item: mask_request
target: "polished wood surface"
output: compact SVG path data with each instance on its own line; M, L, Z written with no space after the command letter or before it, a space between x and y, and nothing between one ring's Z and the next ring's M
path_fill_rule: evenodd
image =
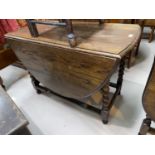
M139 39L135 45L136 46L132 49L130 51L126 56L127 60L126 58L127 61L126 62L128 68L129 68L134 64L139 51L139 48L141 40L142 36L141 38L142 35L144 23L144 20L140 19L139 20L135 19L108 19L104 20L104 22L111 23L116 23L131 24L136 24L140 25L141 29L141 33Z
M65 96L78 99L83 98L89 96L94 92L101 88L105 82L114 71L118 64L118 60L114 58L110 58L93 54L81 53L80 51L73 49L69 49L51 46L47 46L43 44L38 44L21 40L16 41L14 40L9 41L16 54L26 67L31 73L33 75L42 83L47 87L56 92Z
M64 29L59 27L42 25L37 28L41 34L39 37L35 38L30 35L27 28L24 28L16 32L10 33L6 35L9 43L16 54L26 67L36 78L47 87L65 96L78 99L89 96L94 92L101 88L106 80L110 77L112 73L118 64L118 58L120 58L128 52L133 47L139 37L140 33L140 27L137 25L109 24L105 24L104 27L94 24L85 24L88 22L74 23L74 30L77 35L77 40L80 42L76 48L71 48L68 44L66 37L64 35Z
M126 52L133 48L135 44L140 36L140 32L141 32L140 26L136 25L126 24L110 24L98 25L95 23L79 22L73 22L74 32L77 37L77 44L78 44L75 49L77 49L82 52L84 51L91 54L93 53L101 55L120 58L124 56ZM19 39L23 40L32 41L38 43L44 43L48 45L58 46L59 47L63 47L69 49L70 47L67 40L65 36L66 32L65 32L64 28L53 26L38 25L38 29L41 35L39 37L35 38L30 35L28 28L24 28L19 31L7 34L6 37L9 38Z
M24 116L9 96L0 85L0 135L11 134L12 134L17 131L17 130L22 129L28 124L28 122Z
M78 45L76 47L72 48L69 46L67 38L65 36L65 32L64 28L53 26L47 26L43 25L37 26L40 34L38 37L32 37L26 27L16 32L10 33L6 35L7 40L11 47L15 52L18 58L19 58L29 71L31 76L33 85L39 94L44 91L54 92L61 95L66 97L84 101L98 91L102 91L103 95L102 101L99 106L91 102L91 106L100 108L101 112L102 120L104 123L108 123L109 112L112 106L117 95L119 95L121 90L123 80L124 68L124 60L127 53L134 47L138 40L140 36L140 26L136 25L126 24L107 24L101 25L91 22L73 22L74 31ZM119 65L118 78L116 83L111 83L110 79L112 75L116 70ZM109 87L115 88L114 96L110 97L110 91Z

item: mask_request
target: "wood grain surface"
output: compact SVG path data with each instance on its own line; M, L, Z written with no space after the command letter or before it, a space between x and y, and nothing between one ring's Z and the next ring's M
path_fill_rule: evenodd
M101 55L113 57L122 58L129 50L133 48L135 44L138 40L139 39L141 30L139 25L133 24L114 24L108 23L101 25L91 22L73 22L73 26L75 35L76 35L77 45L75 49L89 53L95 53ZM40 36L35 38L36 37L31 37L31 36L27 27L23 28L19 31L7 34L6 37L9 38L31 41L38 43L42 43L55 46L63 47L68 49L71 48L68 43L67 37L66 36L66 32L65 28L61 27L42 25L38 25L38 29L40 33Z
M47 46L47 45L20 40L12 40L8 40L8 41L18 57L34 77L38 80L45 86L58 93L67 97L78 99L91 95L95 91L101 88L111 75L114 71L118 65L119 61L115 58L110 58L94 54L82 53L79 51L71 48L67 49L66 48L56 47L51 45Z

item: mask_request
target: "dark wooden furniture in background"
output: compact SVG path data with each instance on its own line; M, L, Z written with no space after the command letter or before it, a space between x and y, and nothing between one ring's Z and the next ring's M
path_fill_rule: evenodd
M149 77L143 94L143 98L142 100L144 109L146 113L146 117L143 121L139 132L140 135L144 135L148 133L149 131L152 132L153 130L155 135L155 129L151 128L150 125L151 125L151 121L155 121L155 58L154 61Z
M0 69L2 69L11 64L17 61L17 58L11 49L5 49L2 47L1 46L0 53ZM6 87L4 86L2 78L0 76L0 85L3 86L4 89Z
M83 102L92 107L98 109L101 113L103 123L108 123L109 113L111 108L117 95L119 95L121 90L123 80L125 55L134 47L138 40L140 35L140 28L138 25L124 24L107 24L101 25L91 22L91 24L86 22L73 22L74 32L76 36L77 45L73 48L69 47L68 41L64 34L66 33L64 28L55 26L37 25L37 28L41 34L37 37L32 37L29 32L28 28L24 28L16 32L10 33L6 35L7 40L11 47L15 52L18 57L26 67L30 73L32 80L32 82L38 93L49 91L63 96L67 99L73 99L77 101ZM97 103L93 101L89 102L92 95L99 91L102 93L101 102ZM118 78L116 83L109 82L112 75L116 70L119 65ZM116 89L113 96L110 95L110 86ZM44 85L40 85L41 82Z
M149 35L144 35L143 39L144 38L145 38L149 39L149 43L152 42L152 41L154 37L155 23L155 19L144 19L144 22L143 27L150 27L151 29L151 31Z
M17 61L17 58L13 51L10 49L3 49L1 50L0 51L0 69L2 69L7 66L11 64L12 64Z
M22 113L15 104L9 96L0 85L0 135L15 134L30 134L29 130L27 128L28 122Z
M4 48L4 45L1 45L0 48L0 70L10 65L13 65L21 68L26 69L21 62L20 62L11 48ZM0 84L4 89L5 87L3 83L2 77L0 75Z

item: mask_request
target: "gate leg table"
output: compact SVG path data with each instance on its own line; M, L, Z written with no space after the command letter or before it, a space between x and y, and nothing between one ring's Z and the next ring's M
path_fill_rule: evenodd
M52 92L67 99L82 102L98 110L101 114L103 123L108 123L109 113L112 106L117 95L119 95L121 90L123 80L125 56L134 48L141 34L141 30L139 25L125 24L114 24L106 23L102 25L100 24L75 21L72 24L77 43L75 48L69 46L65 29L62 27L43 25L37 25L39 36L35 37L31 36L27 27L23 28L16 32L6 34L7 40L13 50L29 72L32 79L32 82L38 93L47 92ZM102 94L102 103L84 102L94 94L100 91ZM118 78L116 83L111 83L110 80L113 73L118 71ZM112 96L110 92L110 87L114 87L115 91Z

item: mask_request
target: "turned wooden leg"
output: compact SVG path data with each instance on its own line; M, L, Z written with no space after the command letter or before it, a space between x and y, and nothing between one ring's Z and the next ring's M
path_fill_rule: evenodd
M123 78L125 66L125 61L123 58L120 63L118 77L117 84L117 88L119 91L118 95L120 95L123 81Z
M142 21L139 23L141 27L141 32L140 37L137 43L136 48L136 54L135 54L137 57L139 50L139 48L141 40L143 34L144 26L144 20L140 20Z
M38 94L41 94L41 90L39 89L38 88L38 87L40 83L35 77L30 74L32 84L34 88Z
M129 54L127 62L127 68L130 68L131 64L132 56L132 51L133 53L132 49L129 53ZM134 49L133 48L133 50L134 50Z
M155 27L151 27L151 32L149 38L149 43L152 42L154 34Z
M147 117L143 120L139 133L137 134L142 135L146 135L150 128L151 123L151 119L148 117Z
M32 36L34 37L38 37L39 35L36 25L37 24L30 22L33 20L31 19L26 19L27 25L29 28L29 30Z
M106 123L107 125L109 116L110 109L109 104L110 106L109 95L109 82L107 85L103 87L101 91L102 91L103 95L103 106L101 111L101 115L102 121L105 125Z
M135 56L138 56L139 48L141 40L141 38L140 38L136 46L136 49Z
M5 90L5 86L4 86L2 78L0 76L0 84Z

